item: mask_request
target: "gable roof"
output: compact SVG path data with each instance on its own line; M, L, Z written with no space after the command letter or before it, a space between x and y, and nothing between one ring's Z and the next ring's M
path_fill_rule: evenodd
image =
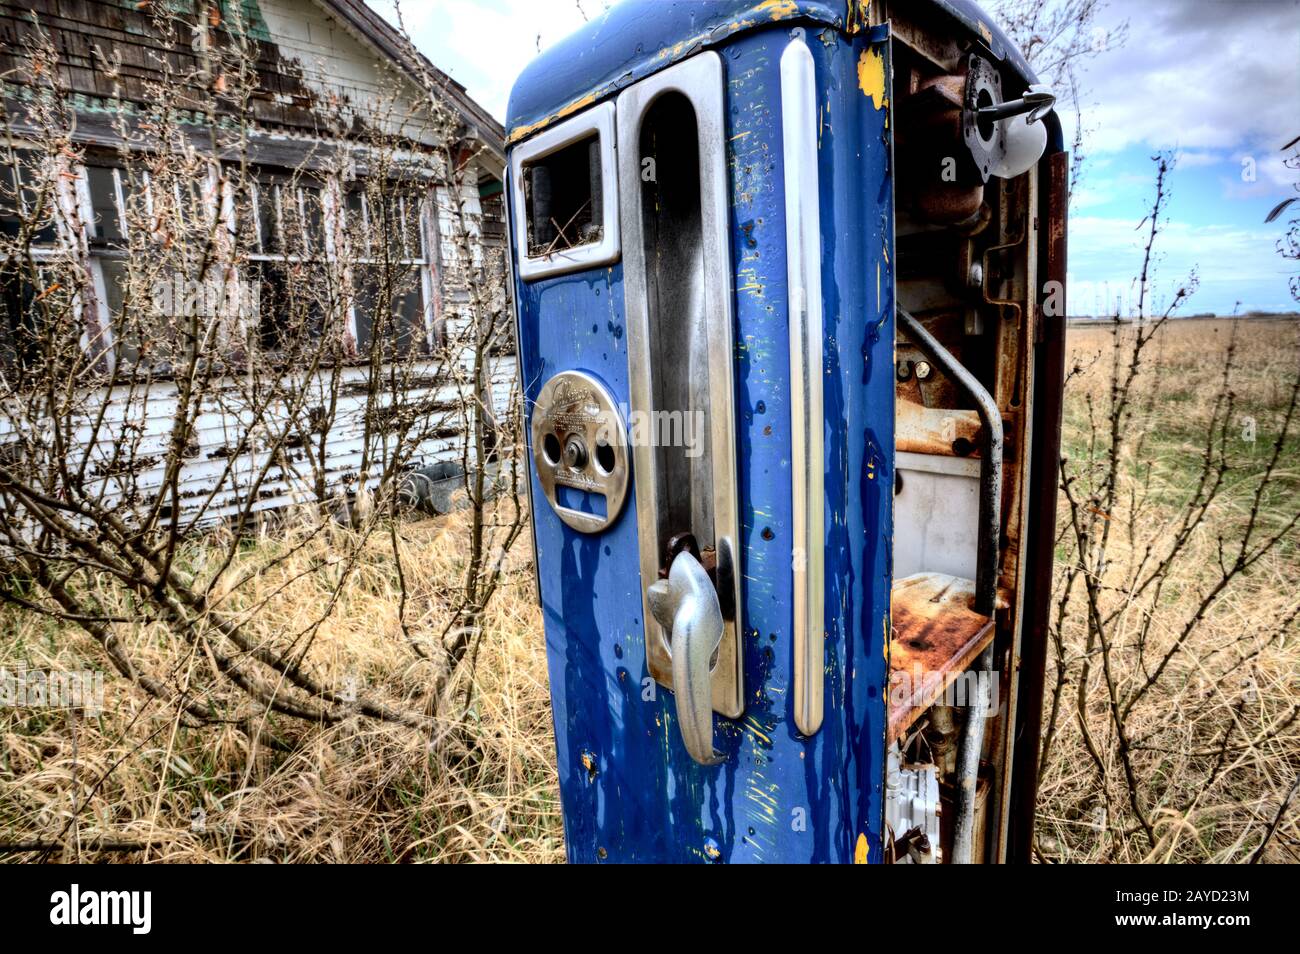
M466 128L466 135L483 145L483 161L500 176L504 168L504 127L468 95L464 86L439 69L413 46L411 42L362 0L315 0L318 6L341 21L357 38L392 62L416 83L423 85L426 78L431 78L439 87L448 103L459 115Z

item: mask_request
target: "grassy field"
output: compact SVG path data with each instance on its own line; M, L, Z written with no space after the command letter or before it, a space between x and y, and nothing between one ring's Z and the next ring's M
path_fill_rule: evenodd
M45 851L10 854L8 860L268 861L287 862L557 861L563 858L549 702L539 617L525 566L514 565L484 624L474 694L465 700L465 678L453 683L439 708L434 740L404 727L358 718L325 728L274 715L251 736L237 729L184 728L172 709L118 678L107 678L103 713L72 725L64 711L0 709L0 842L57 842ZM428 709L438 661L411 651L398 618L398 580L387 535L377 535L366 544L356 575L313 644L308 668L324 686L344 692L352 685L416 712ZM268 645L294 632L331 592L331 581L310 571L330 560L340 541L326 535L297 550L295 533L277 531L251 541L244 551L248 568L274 566L238 595L243 606L257 607L258 626ZM414 634L438 632L460 574L466 520L464 514L403 525L402 559L408 591L407 625ZM77 630L31 613L0 608L0 665L45 669L105 668L98 645ZM165 630L134 626L120 635L141 662L233 709L242 703L205 671L207 661ZM206 555L198 540L187 553L196 571ZM130 852L102 853L101 842L136 847Z
M1107 508L1103 480L1110 466L1109 415L1115 381L1125 380L1135 328L1075 327L1070 332L1063 450L1073 495L1092 544L1081 562L1067 498L1058 513L1056 628L1048 670L1048 721L1055 729L1042 776L1039 807L1039 858L1055 861L1243 861L1252 858L1271 823L1278 823L1260 860L1300 861L1295 805L1278 817L1300 771L1300 730L1295 726L1300 689L1300 562L1293 522L1300 507L1300 438L1294 420L1282 447L1275 448L1300 367L1300 324L1289 321L1180 320L1157 331L1143 351L1114 465L1116 492ZM1087 594L1077 567L1085 565L1095 582L1099 614L1107 620L1104 641L1089 635ZM1240 572L1232 571L1240 554L1260 556ZM1109 523L1104 552L1097 542Z
M1107 704L1110 684L1123 694L1144 683L1214 582L1222 542L1242 537L1251 518L1252 486L1265 469L1300 360L1300 328L1288 322L1186 321L1168 327L1151 343L1121 459L1122 481L1103 567L1105 609L1115 620L1105 668L1089 639L1077 593L1061 617L1048 668L1054 735L1042 777L1039 856L1043 861L1239 861L1251 856L1300 770L1300 729L1293 725L1300 678L1300 640L1294 624L1300 573L1294 536L1272 549L1205 610L1191 637L1125 717L1130 751L1119 755ZM506 588L489 608L471 694L462 673L440 705L434 743L407 728L356 718L325 729L276 716L253 730L184 727L175 710L119 678L108 678L103 714L74 721L63 710L0 709L0 841L40 849L9 854L6 860L291 861L559 861L563 856L543 641L522 543L513 555ZM356 683L410 708L426 709L436 659L412 651L398 618L397 579L387 537L367 543L355 579L314 642L308 664L319 681L339 690ZM270 644L292 632L322 595L319 567L328 565L332 536L321 535L297 550L292 528L253 539L243 551L248 567L270 566L239 596ZM445 615L460 568L464 515L402 526L409 631L433 631ZM1076 474L1091 474L1105 455L1096 435L1110 391L1112 337L1106 328L1072 329L1065 447ZM1124 588L1136 560L1175 534L1204 457L1230 348L1232 408L1224 435L1225 485L1174 562L1155 601ZM0 667L72 670L107 667L97 644L78 630L13 606L0 606ZM178 688L200 685L233 708L200 652L159 626L130 625L117 636ZM1300 507L1299 443L1291 439L1254 521L1265 528L1281 526ZM1295 808L1280 818L1262 860L1298 860ZM1125 790L1124 760L1136 774L1139 806L1155 837L1147 836ZM1060 547L1062 594L1077 550L1063 532ZM186 555L196 573L204 566L204 542L194 541Z

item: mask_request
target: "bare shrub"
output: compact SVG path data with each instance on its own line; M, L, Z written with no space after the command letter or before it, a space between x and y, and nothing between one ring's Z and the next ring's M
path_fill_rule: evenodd
M63 641L73 626L98 645L99 659L121 678L111 695L130 718L101 753L162 749L149 830L155 830L172 757L186 733L208 731L200 750L242 751L250 777L268 749L302 753L366 722L396 728L382 743L424 749L447 744L466 725L485 616L526 516L518 497L520 437L502 253L480 242L472 173L475 152L432 75L390 75L376 103L323 103L319 141L289 166L270 167L250 108L258 82L252 43L239 23L192 22L162 3L149 8L161 46L203 49L193 71L159 62L144 102L115 103L116 150L87 154L49 37L28 46L22 75L4 76L4 93L24 109L9 117L0 189L6 227L0 241L4 309L0 363L0 596L14 625ZM400 521L413 469L440 459L467 511L440 569L456 576L433 597L410 584L425 578ZM47 812L4 808L2 821L58 850L76 842L119 761L77 762L74 713L66 713L74 747L70 773L60 775ZM392 595L397 625L380 630L410 661L398 680L362 665L341 668L331 634L342 608L370 590ZM21 638L5 648L12 664L28 665L32 647ZM116 199L104 208L95 201L101 185Z
M1151 317L1140 316L1167 199L1168 156L1157 156L1156 196L1145 226L1148 238L1139 285L1138 317L1116 316L1107 329L1073 329L1061 478L1063 495L1058 544L1058 582L1050 627L1052 649L1042 757L1038 852L1045 861L1241 861L1294 856L1294 818L1285 818L1300 767L1295 655L1287 643L1300 628L1298 537L1300 479L1292 467L1300 436L1299 330L1293 322L1227 321L1189 323L1174 316L1195 289L1194 277Z

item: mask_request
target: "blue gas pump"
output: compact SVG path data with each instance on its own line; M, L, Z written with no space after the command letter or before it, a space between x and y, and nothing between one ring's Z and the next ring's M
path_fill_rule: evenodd
M891 651L899 653L898 600L937 605L969 589L962 628L940 608L915 625L960 628L961 647L941 660L954 680L973 665L1007 659L1033 614L1022 599L998 621L995 587L1011 570L990 495L1004 496L998 364L966 370L1005 319L983 290L972 310L991 327L953 347L925 310L901 311L896 211L906 203L908 233L966 235L983 212L1002 217L1015 203L985 185L1029 177L1012 165L1037 162L1048 102L1019 57L969 3L938 3L900 39L872 4L823 0L739 3L626 0L535 60L516 81L507 119L510 236L520 369L528 422L533 528L568 855L571 861L840 862L937 859L941 852L942 784L953 785L960 826L980 822L981 852L1011 826L974 816L975 784L937 767L919 783L912 775L933 699L916 691L891 701ZM917 425L898 408L915 403L929 422L947 399L965 454L944 448L911 494L943 494L942 475L974 475L979 489L955 518L974 528L953 545L930 543L944 567L921 560L902 581L894 562L896 534L931 532L895 521L899 449ZM928 32L964 49L953 62L932 65L949 83L921 96L905 129L935 173L910 167L900 194L897 98L921 95L924 72L895 75L897 50L914 72L914 39ZM965 763L994 760L1009 779L1009 746L963 735ZM995 293L1022 299L1021 319L1039 303L1038 284ZM933 394L916 379L923 365L952 386ZM1015 360L1056 360L1029 340ZM1041 115L1030 136L1009 132L1034 109ZM943 179L942 149L961 159L951 181ZM915 355L904 380L895 333ZM966 701L970 726L994 711ZM994 681L1019 692L1020 678L1003 670ZM990 716L1010 729L1017 716L1007 708ZM1001 76L1026 96L1002 95Z

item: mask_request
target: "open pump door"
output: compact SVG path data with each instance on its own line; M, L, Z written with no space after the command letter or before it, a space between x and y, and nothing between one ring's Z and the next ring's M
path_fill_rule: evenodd
M677 696L676 715L688 753L703 766L723 760L713 749L711 711L735 720L743 711L743 668L739 642L738 493L736 477L732 297L722 60L715 52L704 52L625 90L617 102L623 235L627 235L624 268L631 408L638 420L662 424L634 444L641 573L645 585L646 652L650 674Z
M568 855L573 861L850 862L882 858L893 443L893 281L888 30L847 24L818 4L793 4L794 20L735 18L733 4L623 3L524 72L511 101L510 195L521 370L530 422L534 526ZM636 78L580 110L550 108L556 83L572 80L572 53L588 47L593 71ZM583 102L590 89L573 87L562 102ZM610 469L596 466L592 445L603 447ZM687 41L709 26L704 50Z

